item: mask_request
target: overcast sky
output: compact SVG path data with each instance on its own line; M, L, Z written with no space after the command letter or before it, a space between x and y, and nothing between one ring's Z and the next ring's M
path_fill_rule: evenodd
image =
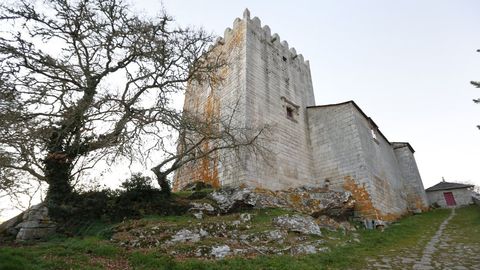
M480 123L480 105L475 105L471 100L480 96L480 91L469 84L471 80L480 80L480 54L475 51L480 48L480 1L442 0L363 1L355 0L348 1L264 0L235 1L205 0L164 0L163 5L167 12L174 17L179 24L200 27L221 36L226 27L231 27L235 17L241 17L244 9L249 7L252 17L258 16L264 25L269 25L273 33L277 33L310 62L316 101L317 105L354 100L377 124L390 141L409 141L416 151L415 155L425 187L433 185L444 177L448 181L468 182L480 185L480 131L475 126ZM137 10L153 15L162 9L161 1L131 0ZM128 177L129 171L125 168L115 172L124 178ZM12 216L15 211L3 212L3 216Z
M448 181L468 181L480 185L480 131L475 126L480 123L480 105L475 105L471 100L480 96L480 91L469 84L471 80L480 80L480 54L475 51L480 48L480 1L424 1L357 1L276 1L164 0L162 5L182 25L202 26L206 30L222 36L226 27L231 27L234 19L241 16L244 9L248 7L252 17L257 16L284 40L310 60L316 103L327 104L353 100L378 124L380 129L390 141L409 141L416 151L415 156L426 188L435 184L443 177ZM149 1L135 1L137 8L154 11L161 6L160 2L153 4Z

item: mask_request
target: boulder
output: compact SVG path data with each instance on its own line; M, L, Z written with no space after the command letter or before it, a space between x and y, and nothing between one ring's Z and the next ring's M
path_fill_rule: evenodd
M311 216L293 215L284 215L276 217L272 220L273 224L278 227L290 231L297 232L305 234L321 235L320 227L316 224L315 220Z
M48 208L43 204L39 204L34 206L33 206L19 215L3 223L0 227L0 234L7 234L13 236L15 236L17 241L23 241L44 239L53 234L56 230L56 225L50 218L48 214Z
M22 213L0 224L0 235L11 236L16 236L18 233L18 229L16 228L15 227L20 223L23 221L23 217L24 213Z
M240 209L247 208L251 208L256 205L256 201L255 197L251 188L237 187L225 187L213 192L209 195L210 199L215 201L219 209L223 213L229 213Z

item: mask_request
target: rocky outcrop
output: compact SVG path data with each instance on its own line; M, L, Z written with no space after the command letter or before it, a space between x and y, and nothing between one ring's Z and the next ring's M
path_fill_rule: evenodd
M153 248L163 253L182 258L195 257L205 259L220 259L232 256L249 256L281 254L285 255L290 254L294 255L319 253L328 251L325 240L321 238L321 234L312 217L303 215L284 215L276 217L269 223L253 223L252 214L245 213L245 215L232 214L224 216L206 216L204 220L184 223L177 225L171 222L139 221L131 221L120 225L115 229L111 241L127 248L139 248L146 249Z
M209 196L209 198L216 202L218 208L221 213L229 213L244 208L251 208L256 206L257 201L257 197L251 188L237 187L224 187L220 189L211 193Z
M334 217L343 217L348 215L353 211L354 201L350 192L341 192L315 187L304 186L286 190L276 191L247 187L225 187L211 193L208 197L216 203L221 213L229 213L237 211L243 208L279 208L292 209L296 211L316 217L323 215Z
M310 216L294 215L283 215L285 216L280 216L273 219L272 222L275 226L284 229L288 231L303 233L304 234L321 235L320 227L318 225L315 221L315 219Z
M193 202L192 204L191 202L188 212L192 213L193 216L198 219L203 219L204 214L212 215L216 213L216 209L210 204L208 203L197 203Z
M46 238L54 233L56 229L56 225L50 218L48 214L48 208L43 204L40 204L33 206L21 214L3 223L0 227L0 234L14 236L17 241L23 241L43 239Z
M32 207L25 212L23 216L23 221L16 226L19 230L16 239L21 241L43 239L51 235L55 232L56 228L56 224L51 220L48 214L48 209L44 204L40 204Z

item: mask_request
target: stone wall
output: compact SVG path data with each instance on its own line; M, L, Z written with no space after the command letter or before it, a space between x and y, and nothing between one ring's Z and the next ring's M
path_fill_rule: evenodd
M373 219L393 220L406 213L407 209L417 209L414 202L409 204L409 198L417 198L420 206L419 210L427 207L423 185L412 152L403 152L400 148L396 153L391 144L379 130L373 121L368 117L351 101L339 104L310 107L308 109L308 125L310 133L313 156L313 168L316 184L342 190L346 189L352 192L357 201L356 211L359 215ZM400 163L397 158L398 154L403 158Z
M349 104L341 104L343 105L308 107L308 120L313 156L313 167L315 183L321 186L325 186L332 189L340 190L344 190L345 178L351 178L361 185L368 185L367 176L366 165L362 155L362 150L358 130L354 124L353 107Z
M428 200L430 204L430 205L437 204L441 207L447 207L447 205L444 197L444 193L447 192L452 192L456 202L456 206L460 206L467 205L473 203L472 196L472 191L465 188L465 189L440 190L436 191L430 191L426 192Z
M376 207L386 219L394 219L407 211L406 199L407 195L404 188L404 180L399 169L395 154L390 143L379 130L373 120L367 117L358 109L354 110L355 118L355 123L359 131L363 157L367 165L368 177L370 181L370 195Z
M407 200L410 209L417 210L422 210L428 208L429 203L428 202L423 184L414 156L414 151L412 147L407 143L394 142L392 144L399 166L403 178L406 182L405 186L407 193Z

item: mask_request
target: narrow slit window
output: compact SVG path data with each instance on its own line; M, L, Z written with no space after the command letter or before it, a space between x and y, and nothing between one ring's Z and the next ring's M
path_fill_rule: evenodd
M375 140L377 140L377 136L375 131L372 127L371 132L372 138Z

